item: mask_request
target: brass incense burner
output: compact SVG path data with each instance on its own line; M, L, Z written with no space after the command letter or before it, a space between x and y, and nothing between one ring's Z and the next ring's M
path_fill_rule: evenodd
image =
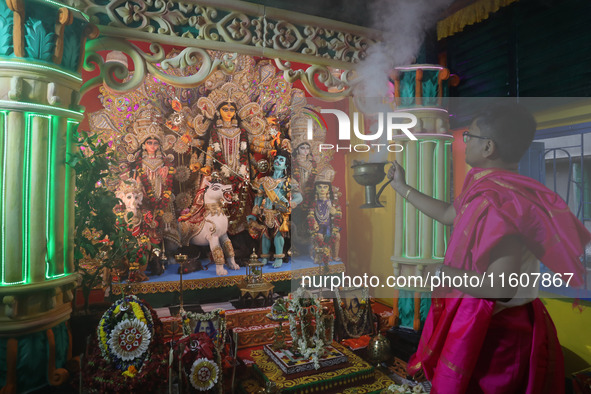
M379 162L375 163L354 161L354 163L351 167L353 170L353 176L357 183L365 187L365 203L359 207L363 209L370 208L385 207L379 201L379 197L385 188L391 181L386 182L376 194L376 186L384 180L386 174L385 169L385 165L391 162Z

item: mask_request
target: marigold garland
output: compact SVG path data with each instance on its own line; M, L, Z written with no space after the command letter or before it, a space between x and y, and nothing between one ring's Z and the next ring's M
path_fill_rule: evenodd
M221 142L217 130L211 134L211 142L209 148L213 147L213 156L215 159L214 167L220 166L227 163L223 156L223 153L221 147ZM248 143L247 134L245 130L241 128L240 131L239 158L240 165L245 165L248 169L248 154L247 149Z
M168 206L172 194L173 182L173 176L175 173L175 169L170 164L165 162L165 164L168 168L168 173L165 180L161 198L157 199L147 174L142 165L142 159L141 156L138 160L137 169L139 177L146 194L144 201L147 199L149 207L152 209L157 220L161 217L163 213Z
M340 224L342 216L341 209L336 205L336 213L330 215L331 223L330 234L323 234L319 229L319 224L316 218L316 210L317 202L315 199L312 203L309 209L307 219L308 229L310 233L313 247L316 254L320 254L322 264L326 270L332 256L332 251L335 247L337 242L337 237L340 231ZM336 199L332 201L336 203Z

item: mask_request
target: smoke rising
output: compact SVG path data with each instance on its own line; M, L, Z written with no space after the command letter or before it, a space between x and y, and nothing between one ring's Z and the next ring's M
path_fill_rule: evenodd
M371 47L367 52L367 56L357 67L358 81L354 88L354 99L357 106L367 117L371 118L370 114L380 112L387 112L392 110L388 102L389 90L389 76L394 67L410 64L414 63L428 30L434 26L440 14L453 0L372 0L367 3L371 10L372 23L371 27L382 32L381 41ZM386 157L386 152L370 155L370 161L384 161ZM370 119L369 124L370 133L374 133L377 129L376 119ZM379 143L387 144L385 133Z
M384 33L381 41L368 49L368 55L364 61L360 62L357 71L360 78L360 93L366 97L386 97L388 93L388 77L390 72L394 67L413 63L425 38L427 30L433 27L442 11L450 4L453 0L372 0L367 3L371 10L372 23L371 27Z

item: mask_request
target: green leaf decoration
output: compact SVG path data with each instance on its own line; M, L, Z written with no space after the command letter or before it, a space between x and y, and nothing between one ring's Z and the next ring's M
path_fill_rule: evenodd
M400 325L404 327L413 327L414 315L414 300L412 292L406 291L401 290L398 301L398 307L399 313Z
M402 105L410 105L414 104L415 98L415 72L405 72L403 77L401 79L401 87L400 91L401 101Z
M12 11L8 8L4 2L0 4L0 55L9 56L13 51L13 42L12 38L13 26L13 20Z
M64 49L62 61L62 66L68 69L75 71L77 68L79 56L80 47L80 43L79 36L72 31L71 30L70 34L65 34L64 39Z
M31 17L25 25L27 33L25 38L26 42L26 50L28 57L45 61L51 61L55 44L55 33L48 33L43 26L42 21L33 19Z
M426 320L431 304L431 300L430 295L426 295L421 298L420 307L420 319L422 323Z
M431 105L435 104L436 100L437 92L437 82L432 79L431 79L424 82L422 87L423 89L423 105Z
M97 186L106 184L109 173L108 169L116 165L116 161L108 150L108 143L96 135L89 135L85 130L77 130L73 143L80 147L78 153L68 158L68 164L74 167L76 175L75 222L74 262L77 271L81 276L81 286L83 290L84 304L84 309L88 308L88 297L90 290L100 279L99 275L103 268L123 267L126 261L137 261L142 264L146 263L144 258L138 255L138 240L129 230L124 222L120 223L114 209L120 202L114 192L103 186ZM91 270L85 269L84 264L86 258L97 258L98 268ZM106 244L98 241L106 237L112 242ZM93 229L92 233L86 233L88 229Z
M12 21L13 17L13 12L7 7L6 2L0 2L0 17L3 17L4 19Z

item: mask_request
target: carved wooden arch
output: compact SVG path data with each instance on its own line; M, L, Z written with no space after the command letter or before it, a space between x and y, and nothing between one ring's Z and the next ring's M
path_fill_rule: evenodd
M102 0L74 0L82 3L81 9L100 30L100 37L87 42L84 68L90 72L99 67L100 75L86 82L81 90L82 94L100 83L104 83L111 89L118 91L128 91L138 86L148 72L166 82L183 87L194 87L203 83L210 74L220 68L227 72L233 72L236 54L266 57L274 60L287 82L301 81L311 95L329 101L337 101L351 94L352 71L356 64L365 58L368 49L379 36L377 31L327 19L236 0L116 0L107 2ZM128 69L116 61L105 61L97 52L106 50L117 50L125 53L132 59L135 71L132 77L123 83L119 82L127 77ZM181 68L199 63L201 67L197 74L184 77L173 77L158 69ZM168 59L162 45L172 45L185 48L180 54ZM146 53L128 40L151 42L150 53ZM230 54L221 60L212 58L206 50L224 51ZM292 70L291 61L310 65L306 70Z

